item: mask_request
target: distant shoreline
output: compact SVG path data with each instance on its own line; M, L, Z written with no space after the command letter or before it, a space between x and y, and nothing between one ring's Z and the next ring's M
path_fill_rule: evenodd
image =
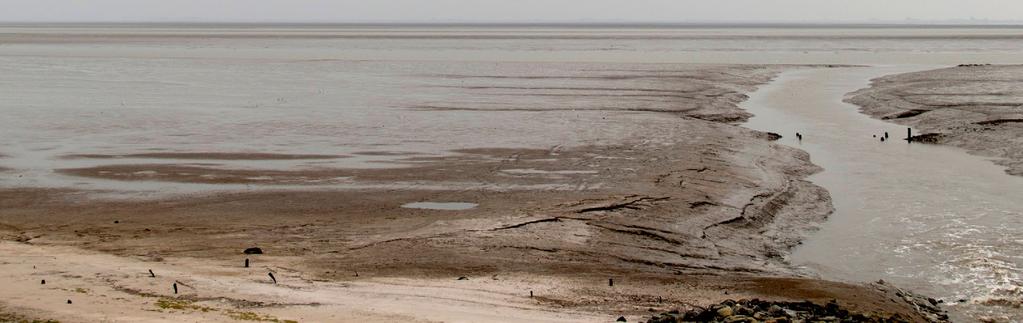
M446 27L511 28L545 28L543 27L588 29L601 28L646 29L733 29L756 28L783 29L815 28L826 29L886 29L890 28L909 29L943 29L948 28L963 29L1012 29L1023 28L1023 22L969 23L900 23L890 22L868 23L807 23L741 22L571 22L502 22L496 23L474 22L195 22L179 21L157 22L116 22L82 21L53 22L39 21L0 21L0 27L72 27L76 26L89 27L176 27L199 28L234 27L257 27L270 26L296 28L347 27L428 27L433 28Z

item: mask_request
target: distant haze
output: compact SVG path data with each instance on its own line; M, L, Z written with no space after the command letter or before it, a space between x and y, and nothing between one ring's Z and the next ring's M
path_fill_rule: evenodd
M0 21L9 22L322 22L631 22L912 22L1006 22L1023 20L1023 1L1015 0L696 0L370 0L359 1L347 0L1 0Z

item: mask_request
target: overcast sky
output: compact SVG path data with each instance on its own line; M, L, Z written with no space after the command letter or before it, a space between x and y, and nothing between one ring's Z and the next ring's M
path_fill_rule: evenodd
M346 0L0 0L0 21L87 21L168 22L185 21L194 22L443 22L447 21L478 22L516 22L545 21L580 22L591 21L672 22L735 22L740 21L763 22L858 22L881 21L899 22L909 19L932 21L983 19L1005 21L1023 21L1023 0L366 0L362 1Z

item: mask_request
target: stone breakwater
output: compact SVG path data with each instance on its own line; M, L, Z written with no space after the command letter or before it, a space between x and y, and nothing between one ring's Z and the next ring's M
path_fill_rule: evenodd
M920 320L894 313L861 312L839 303L836 299L822 305L809 301L794 302L786 301L772 301L757 299L742 299L740 300L726 300L713 306L696 308L686 311L675 310L655 315L645 322L650 323L707 322L725 322L729 323L740 322L850 322L911 322ZM874 285L879 291L894 293L893 302L903 301L912 306L929 322L949 322L949 316L939 308L939 301L911 294L893 287L879 285Z

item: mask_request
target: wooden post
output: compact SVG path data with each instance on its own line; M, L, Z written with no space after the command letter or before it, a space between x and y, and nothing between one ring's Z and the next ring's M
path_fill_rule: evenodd
M907 128L907 142L912 142L912 132L911 128Z
M614 283L613 278L609 278L609 286L614 286Z
M244 262L244 266L245 268L249 268L249 260L247 257Z
M172 284L173 288L174 294L178 294L178 289L177 284L176 282Z
M154 272L150 269L149 272L152 278L155 278L156 277Z
M534 297L533 296L533 291L530 291L530 298Z

